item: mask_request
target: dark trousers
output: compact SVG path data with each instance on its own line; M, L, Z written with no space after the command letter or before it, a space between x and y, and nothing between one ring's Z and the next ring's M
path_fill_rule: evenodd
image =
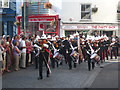
M113 53L115 57L116 60L117 58L117 48L116 47L112 47L111 54L111 60L113 57Z
M65 52L63 55L65 59L65 60L66 65L68 61L67 60L67 54Z
M28 63L29 57L29 53L26 53L26 67L28 67Z
M39 66L38 60L39 62L39 57L37 57L39 56L35 57L35 69L38 69L38 64Z
M31 62L30 63L32 64L35 58L35 55L32 51L31 54Z
M78 67L77 66L76 59L78 59L72 56L70 56L73 62L74 68Z
M72 59L70 55L71 54L66 54L68 63L69 69L72 69Z
M95 65L95 63L96 62L92 61L93 60L89 58L88 61L88 68L89 72L91 69L91 65L92 65L92 69L94 69Z
M39 76L42 80L43 76L42 74L43 70L43 59L42 58L40 59L39 57Z
M48 57L46 53L40 52L39 59L38 63L39 61L39 78L43 79L41 78L43 78L42 72L43 74L43 62L44 62L47 69L47 73L46 71L47 75L47 77L48 77L50 73L48 68L47 65L48 61Z
M108 47L106 47L105 50L105 55L108 61Z
M119 47L116 47L117 51L117 56L119 56Z
M56 64L58 68L58 65L59 67L58 62L55 58L51 58L51 64L52 68L56 68L55 67Z
M100 59L102 63L104 59L105 62L105 51L104 47L100 47L103 49L100 49Z

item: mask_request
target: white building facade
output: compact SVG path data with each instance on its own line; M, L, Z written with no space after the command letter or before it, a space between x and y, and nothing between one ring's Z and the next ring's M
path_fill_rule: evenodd
M63 0L62 3L61 17L62 25L61 34L67 35L75 33L76 31L84 33L91 34L91 33L97 35L107 34L107 36L117 35L118 36L120 35L118 25L118 15L117 17L118 4L119 0L87 0Z

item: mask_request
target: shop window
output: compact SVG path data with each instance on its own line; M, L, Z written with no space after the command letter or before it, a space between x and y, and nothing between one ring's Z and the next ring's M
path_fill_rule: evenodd
M89 4L81 4L81 19L83 20L87 20L91 19L91 5Z

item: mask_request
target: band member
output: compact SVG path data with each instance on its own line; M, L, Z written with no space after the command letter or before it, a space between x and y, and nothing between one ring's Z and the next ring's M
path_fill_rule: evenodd
M66 50L65 45L65 38L61 38L61 44L60 51L59 52L63 55L65 59L65 63L67 64L68 63L67 60Z
M100 49L95 41L94 43L89 42L87 43L88 51L87 49L88 62L88 69L90 72L91 68L91 63L92 65L92 69L94 69L96 61L97 63L98 64L99 64L100 58L97 53L98 53L98 52ZM93 45L92 46L92 44L93 44Z
M50 50L52 54L50 57L51 61L51 64L52 68L55 68L56 63L58 68L58 65L59 67L58 62L55 58L53 58L55 50L56 50L54 43L57 43L53 40L51 40L50 45Z
M85 60L84 61L88 60L87 59L86 54L87 54L86 49L86 45L87 43L84 39L81 43L82 47L83 56Z
M105 51L104 53L105 49L105 45L104 47L105 44L103 39L102 38L98 44L100 48L100 52L99 53L101 62L102 64L104 60L105 62Z
M108 56L108 48L110 45L110 40L106 39L105 42L105 54L107 61L109 59Z
M71 55L74 66L75 69L77 66L78 60L79 62L79 57L77 44L77 40L75 40L71 39L70 42L69 41L72 51L73 52L69 55Z
M117 44L115 38L113 38L111 44L110 43L111 49L111 59L113 59L113 53L115 57L116 60L117 58Z
M35 61L35 69L38 69L38 64L40 63L38 63L40 51L39 43L37 41L34 45L34 49Z
M65 52L67 63L68 61L69 70L73 69L72 68L72 59L70 55L72 52L73 51L69 48L71 48L70 44L68 40L64 40L63 42L64 48L66 52Z
M47 43L47 40L45 38L41 38L40 45L41 48L39 56L39 75L38 80L41 79L43 79L43 74L42 76L43 68L43 62L44 62L47 69L46 73L48 78L51 72L49 64L50 63L49 60L50 52L48 48L49 46L45 43Z
M87 50L86 56L88 63L88 69L90 72L91 68L91 63L92 65L92 69L94 69L94 63L90 57L91 57L91 50L88 43L86 43L86 52Z

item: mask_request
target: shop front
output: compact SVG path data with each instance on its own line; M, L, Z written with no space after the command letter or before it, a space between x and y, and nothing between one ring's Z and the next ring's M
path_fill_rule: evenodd
M59 35L59 21L60 23L59 16L57 15L44 15L46 16L40 15L32 15L34 16L29 16L28 21L28 25L26 33L28 34L32 34L30 33L35 34L36 34L41 36L43 32L43 30L45 34L50 35ZM23 31L24 31L22 28L22 16L18 16L17 19L18 22L20 22L20 25L18 25L18 34L19 34Z
M88 24L84 24L82 23L76 24L64 23L62 27L62 30L65 30L63 31L65 35L66 36L67 36L71 34L74 34L76 31L80 33L80 32L84 34L101 35L106 34L108 36L116 35L116 33L118 30L118 25L116 24L90 24L92 23Z

